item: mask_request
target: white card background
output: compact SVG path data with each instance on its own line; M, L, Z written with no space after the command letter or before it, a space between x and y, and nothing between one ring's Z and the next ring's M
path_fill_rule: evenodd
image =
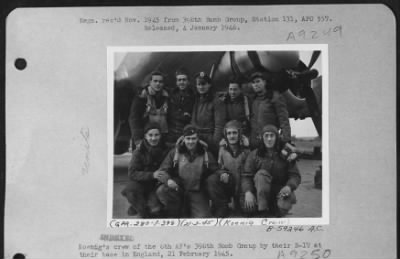
M175 243L182 240L189 242L245 242L249 243L270 242L320 242L323 247L332 251L331 258L394 258L396 247L395 237L396 225L396 155L395 151L396 129L395 100L396 96L395 19L390 10L382 5L312 5L306 6L123 7L113 8L27 8L14 10L7 18L6 52L6 183L5 230L5 258L11 258L16 253L23 253L28 258L80 258L78 244L102 244L100 234L127 234L135 237L135 243ZM265 227L235 227L145 228L111 229L106 226L108 176L107 137L107 46L113 46L221 45L270 44L329 44L329 102L330 224L324 227L324 231L316 233L265 232ZM241 26L241 32L151 32L143 30L143 24L85 24L80 22L81 18L102 20L102 18L164 16L173 16L288 16L311 16L330 15L332 22L288 23L264 23ZM234 247L231 251L234 258L279 258L278 249L241 249ZM14 67L15 58L26 58L27 68L21 71ZM342 32L323 36L322 31L341 25ZM81 134L89 130L89 152ZM81 170L88 153L89 157L88 171ZM287 253L284 258L297 258ZM314 39L312 31L320 32ZM306 37L299 35L303 29ZM288 37L292 31L295 39ZM109 245L120 244L108 241ZM102 258L101 252L95 257Z

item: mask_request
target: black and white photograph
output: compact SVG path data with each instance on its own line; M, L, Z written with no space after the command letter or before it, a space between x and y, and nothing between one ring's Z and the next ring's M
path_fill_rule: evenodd
M331 4L262 3L250 1L236 4L186 3L179 5L141 5L135 2L128 6L92 6L38 7L15 8L6 16L5 77L4 97L5 101L4 259L127 258L165 259L198 258L298 259L303 258L397 258L397 221L396 106L397 102L396 17L391 7L380 4L341 3Z
M112 101L109 105L109 115L113 114L112 142L112 169L109 186L112 204L112 219L205 218L289 218L294 222L329 222L325 212L329 209L327 159L327 129L323 122L328 116L325 93L327 89L327 45L261 46L213 46L189 46L177 48L109 48L109 75L112 79Z

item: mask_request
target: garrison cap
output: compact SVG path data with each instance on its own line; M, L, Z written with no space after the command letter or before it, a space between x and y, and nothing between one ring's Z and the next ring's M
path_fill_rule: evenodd
M183 130L183 136L189 136L195 134L199 133L198 132L198 128L195 126L191 124L187 125L186 125Z
M209 75L207 73L203 72L199 72L199 73L195 75L195 78L199 80L203 81L207 83L211 83L211 79Z

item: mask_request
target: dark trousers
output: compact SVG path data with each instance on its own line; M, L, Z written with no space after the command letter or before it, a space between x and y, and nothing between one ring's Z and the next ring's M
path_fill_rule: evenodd
M182 203L182 194L175 190L170 189L165 185L158 185L153 182L146 182L130 181L123 191L122 190L122 195L126 197L131 206L136 210L140 217L146 218L151 217L178 217L181 209Z
M271 174L265 170L261 169L256 173L254 177L254 181L258 206L258 211L269 211L271 216L280 217L285 216L288 212L288 210L281 210L278 206L277 201L277 197L280 191L283 186L279 185L273 183ZM292 205L296 202L295 195L293 191L291 195Z
M230 175L228 183L224 183L220 181L220 176L217 174L213 174L207 178L207 191L210 198L212 202L212 206L211 210L214 217L227 217L229 212L228 204L230 203L232 197L235 197L235 183L234 178Z
M266 170L260 169L262 170L257 171L254 177L254 185L255 185L258 208L259 211L264 211L269 209L270 200L271 196L271 187L272 177Z
M263 212L268 212L272 216L284 216L277 206L277 196L280 190L284 186L272 185L272 176L265 170L258 170L253 178L254 182L255 192L257 203L257 209L251 211L245 208L245 202L244 198L245 194L239 190L240 191L235 191L235 183L234 179L231 175L227 184L220 181L220 176L216 174L211 175L207 180L207 191L212 202L212 206L211 210L214 217L227 217L229 214L229 210L228 205L233 197L235 212L235 214L251 217L256 215L256 211Z
M186 191L184 195L184 217L197 218L206 218L211 217L210 209L209 204L209 199L207 195L204 191Z
M221 182L218 175L215 174L210 176L207 180L207 188L210 198L212 202L212 206L211 210L214 217L228 217L230 212L229 203L233 200L233 215L238 216L250 217L255 216L256 210L249 210L245 208L244 203L244 198L245 194L239 190L235 190L235 186L236 186L234 177L230 175L228 183Z

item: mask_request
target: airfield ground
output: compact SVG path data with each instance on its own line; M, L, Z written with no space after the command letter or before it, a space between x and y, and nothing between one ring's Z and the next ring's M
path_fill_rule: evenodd
M316 160L302 159L297 163L302 176L302 183L296 191L297 203L293 207L290 213L287 217L294 218L298 218L321 217L322 213L322 190L314 188L314 174L321 164L321 160ZM125 198L121 194L121 192L128 180L127 175L127 161L129 161L131 154L126 152L125 154L116 156L114 159L115 165L125 165L115 169L114 176L113 201L113 218L118 219L125 218L136 218L133 216L128 216L127 212L129 205Z

